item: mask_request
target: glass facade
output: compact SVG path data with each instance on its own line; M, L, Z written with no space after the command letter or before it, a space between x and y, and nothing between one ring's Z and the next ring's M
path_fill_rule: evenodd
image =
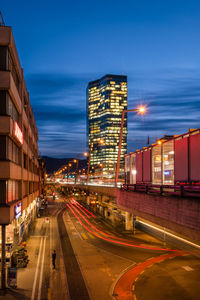
M162 184L162 147L161 145L157 145L152 148L152 183L155 184Z
M170 185L170 184L174 184L174 141L172 140L163 144L163 169L162 167L163 171L162 173L163 177L163 184Z
M131 170L130 171L130 184L136 184L136 154L131 154L130 159Z
M125 182L128 184L130 184L130 156L128 155L129 156L125 156Z
M101 163L103 164L103 176L109 178L113 178L117 161L119 138L121 123L122 111L127 109L127 76L111 75L106 75L98 80L90 82L87 89L87 122L88 140L91 151L91 166L96 166ZM123 173L124 163L124 156L127 151L127 117L125 114L124 125L121 153L120 170Z
M157 145L152 148L152 183L155 184L160 184L169 185L174 184L174 141L172 140L167 142L166 142L161 145Z

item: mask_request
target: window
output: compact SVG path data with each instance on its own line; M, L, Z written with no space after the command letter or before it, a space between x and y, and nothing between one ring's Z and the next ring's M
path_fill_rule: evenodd
M0 136L0 159L2 160L6 160L6 136Z
M8 47L6 46L0 46L0 70L3 71L7 70L8 68Z
M152 183L155 184L160 184L169 185L174 184L174 142L175 141L171 140L167 142L166 142L161 145L158 145L152 148Z
M29 186L28 181L24 181L23 184L23 196L28 196L29 192Z
M0 115L6 115L6 93L7 95L6 91L1 90L0 93Z
M11 116L11 117L14 121L18 122L19 118L19 115L17 110L9 94L5 91L0 91L0 115L6 115Z
M136 154L132 154L130 158L130 167L131 165L130 174L130 184L136 184Z
M163 144L163 184L167 184L166 185L170 184L174 184L174 141L172 140Z
M18 89L19 92L19 79L16 68L11 55L9 51L8 60L8 64L9 70L11 73L17 89Z
M24 162L23 167L26 169L28 169L28 158L26 154L24 152L23 159L23 164Z
M8 137L6 137L7 153L6 159L11 161L17 164L19 164L19 160L20 150L16 144Z
M19 116L19 115L15 106L10 97L8 93L7 94L7 115L11 116L13 120L17 122L18 124Z
M162 147L161 145L157 145L152 148L152 183L155 184L162 184L162 178L161 174L162 170L162 165L161 148Z
M1 198L1 203L6 203L7 202L6 195L7 197L6 188L6 180L0 180L0 184Z
M7 202L11 202L19 199L19 181L9 180L7 180Z
M125 156L125 181L128 185L130 182L130 156Z
M3 160L8 160L13 162L17 164L19 164L20 149L18 147L8 136L0 136L0 159Z

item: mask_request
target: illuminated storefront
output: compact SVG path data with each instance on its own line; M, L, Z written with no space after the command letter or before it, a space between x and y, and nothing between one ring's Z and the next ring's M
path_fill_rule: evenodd
M110 75L106 75L98 80L90 82L88 85L87 94L87 116L88 120L87 124L88 138L89 146L91 150L91 165L96 166L102 163L103 165L103 174L104 178L109 178L114 177L118 151L119 137L121 122L122 111L127 108L127 76ZM127 151L127 116L125 116L121 155L121 170L123 173L124 159L124 155ZM104 141L101 144L100 141Z

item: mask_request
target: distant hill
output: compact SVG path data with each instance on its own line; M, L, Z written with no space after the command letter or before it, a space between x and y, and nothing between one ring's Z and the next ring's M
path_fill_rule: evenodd
M48 174L52 174L56 171L61 167L72 161L73 161L74 158L55 158L46 156L42 156L42 157L46 162L46 169ZM85 159L83 160L79 160L79 167L80 169L88 167L87 166L87 160ZM72 166L71 170L73 170L75 169L75 165L72 164Z

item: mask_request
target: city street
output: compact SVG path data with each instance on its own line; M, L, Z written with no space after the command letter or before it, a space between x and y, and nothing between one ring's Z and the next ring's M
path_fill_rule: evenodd
M35 227L27 242L27 248L30 261L27 268L18 270L18 286L16 290L12 289L1 291L0 299L75 299L90 299L94 300L105 299L136 299L140 300L151 299L187 299L195 300L199 299L200 288L198 283L200 268L199 258L182 251L175 251L167 245L168 250L163 248L163 242L136 230L135 236L126 233L122 234L115 232L114 228L92 212L73 199L67 199L58 198L53 203L52 199L42 217L36 220ZM54 249L56 250L56 269L52 269L52 260L51 255Z
M0 15L0 244L0 300L200 300L200 125L199 52L200 1L123 1L45 1L8 1L1 2Z

